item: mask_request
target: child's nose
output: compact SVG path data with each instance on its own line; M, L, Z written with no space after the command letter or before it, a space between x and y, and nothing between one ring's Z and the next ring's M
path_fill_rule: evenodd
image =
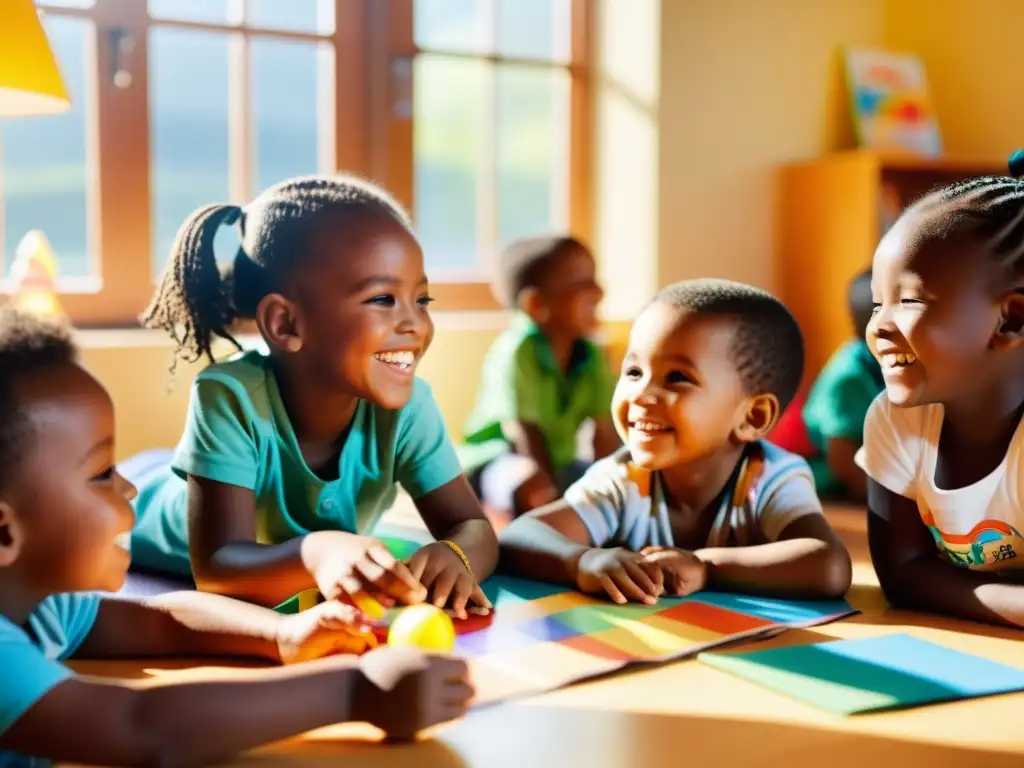
M129 502L134 500L137 497L138 493L136 486L119 473L116 474L119 481L119 492L122 497Z

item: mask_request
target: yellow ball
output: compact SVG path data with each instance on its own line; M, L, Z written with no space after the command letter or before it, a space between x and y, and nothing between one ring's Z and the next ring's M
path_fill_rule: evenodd
M419 604L402 609L392 623L388 635L388 644L394 646L412 645L427 651L446 653L454 649L455 633L452 621L444 611L432 605L426 604Z

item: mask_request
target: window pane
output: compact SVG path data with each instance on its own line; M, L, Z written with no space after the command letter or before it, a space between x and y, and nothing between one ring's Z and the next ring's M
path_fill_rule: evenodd
M155 275L162 271L178 228L193 210L209 203L226 202L229 196L228 61L228 35L183 29L157 28L151 30L149 52L150 79L151 181L154 261Z
M149 0L148 7L150 16L157 18L175 19L188 21L225 24L238 22L232 6L238 6L228 0Z
M95 274L88 251L88 229L87 172L86 120L92 118L94 107L90 102L91 89L86 88L87 77L91 82L94 69L92 57L85 54L92 46L86 41L94 33L92 24L83 20L50 15L45 18L45 28L71 99L71 109L67 112L39 118L19 118L0 121L0 196L3 206L0 216L4 267L10 266L18 243L28 230L44 230L58 258L60 276L80 277Z
M502 247L515 238L564 230L568 228L569 99L569 77L566 70L504 64L497 71L497 173L498 239Z
M254 37L251 42L251 80L254 121L252 131L255 146L253 194L283 179L296 175L312 173L318 171L318 61L321 54L326 52L319 44L277 40Z
M334 0L247 0L247 25L254 27L288 30L313 33L330 34L334 29Z
M416 45L426 49L477 52L489 52L493 48L489 10L492 0L414 0L414 40Z
M500 55L558 61L568 61L570 53L571 28L571 15L570 0L497 0L497 30L498 40L497 51Z
M478 166L482 152L485 126L484 99L488 76L487 64L479 61L451 59L420 54L415 60L414 127L415 216L431 279L438 279L436 271L476 268L480 262L477 239Z

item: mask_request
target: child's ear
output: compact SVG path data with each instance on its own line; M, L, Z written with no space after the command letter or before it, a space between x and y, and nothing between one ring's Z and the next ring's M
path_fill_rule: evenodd
M281 294L272 293L265 296L259 303L256 313L256 321L262 335L271 348L290 353L298 352L303 346L298 313L296 306Z
M749 399L744 417L733 433L741 443L751 443L764 438L776 424L780 415L780 404L777 398L771 394L759 394Z
M1020 289L1009 294L1005 297L1000 308L1000 321L990 343L990 347L995 350L1016 348L1024 344L1024 289Z
M17 559L23 546L24 538L21 527L14 514L11 506L5 502L0 502L0 568L11 566Z
M535 288L524 288L517 297L517 304L518 308L530 317L536 324L541 324L547 321L549 316L549 311L539 291Z

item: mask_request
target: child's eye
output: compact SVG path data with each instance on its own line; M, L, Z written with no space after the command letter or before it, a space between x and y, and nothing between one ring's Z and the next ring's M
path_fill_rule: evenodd
M421 296L417 301L421 307L426 308L436 300L430 296Z
M882 304L878 303L873 303L872 306L871 312L872 316L873 316L878 313L881 309Z
M900 300L902 306L918 306L923 305L924 302L920 299L914 298L904 298Z
M108 482L113 479L115 469L112 465L99 474L91 478L91 482L101 483L104 482Z
M395 297L390 294L382 294L369 299L364 303L370 304L374 304L382 306L390 307L395 305Z
M674 370L669 372L666 377L666 382L671 385L675 384L692 383L692 379L683 372Z
M642 372L640 368L635 366L627 367L623 372L623 376L629 379L638 379L642 377Z

